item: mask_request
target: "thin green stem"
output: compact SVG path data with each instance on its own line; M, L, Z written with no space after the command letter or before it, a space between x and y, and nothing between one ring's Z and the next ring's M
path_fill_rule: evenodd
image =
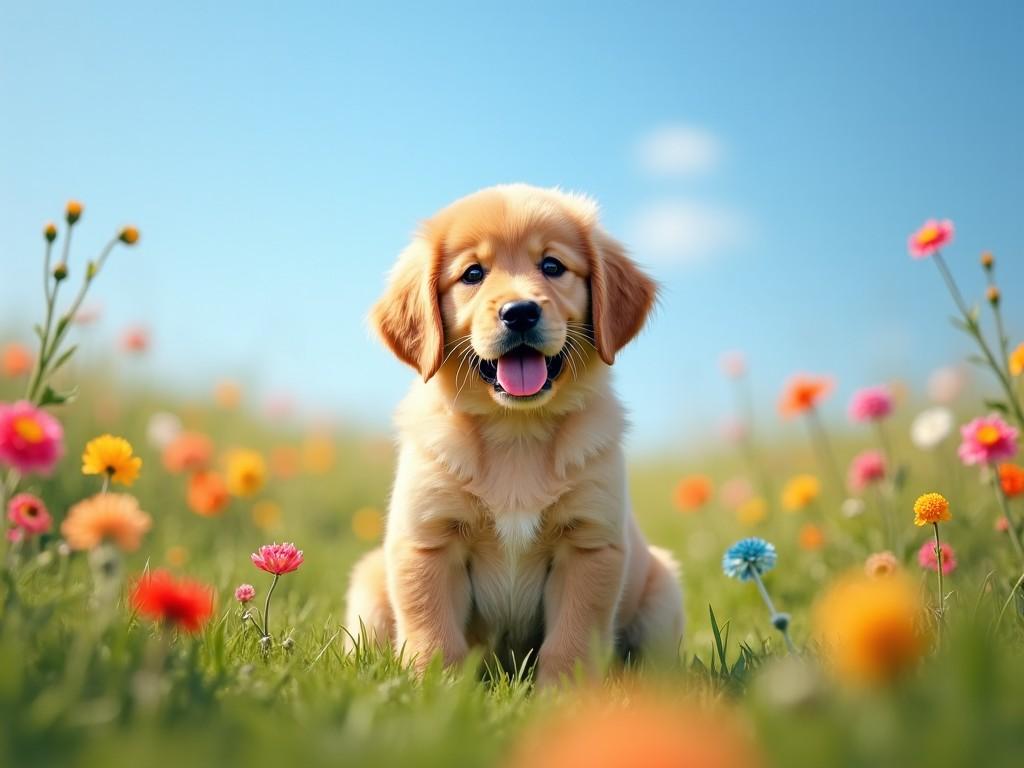
M263 615L263 631L264 637L270 637L269 628L269 622L271 598L275 588L279 580L279 574L274 574L274 579L266 597Z
M1003 617L1013 598L1016 592L1024 581L1024 574L1023 572L1010 591L1008 596L1001 609L994 627L993 632L997 631L1002 621Z
M788 632L788 621L782 627L775 621L782 616L776 609L757 569L751 566L750 571L757 586L760 594L770 613L772 623L780 631L784 638L787 648L790 653L795 653L796 649Z
M813 440L816 444L823 473L831 476L836 492L841 498L844 484L828 437L816 408L812 407L807 411L807 419Z
M933 523L935 544L935 550L937 570L939 595L938 610L938 628L940 643L944 618L944 599L945 601L943 578L943 554L941 548L938 523Z

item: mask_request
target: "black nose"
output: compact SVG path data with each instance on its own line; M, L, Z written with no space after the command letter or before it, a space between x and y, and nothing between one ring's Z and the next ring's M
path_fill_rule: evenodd
M535 302L527 300L518 300L505 303L500 309L498 314L500 319L508 329L517 332L524 332L533 328L538 322L541 316L541 306Z

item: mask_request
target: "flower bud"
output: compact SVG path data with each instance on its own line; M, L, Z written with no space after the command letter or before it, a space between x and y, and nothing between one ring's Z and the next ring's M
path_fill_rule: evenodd
M83 210L83 205L79 202L71 199L66 206L66 219L69 225L75 224L81 217Z
M48 222L44 227L43 233L47 242L53 243L57 236L57 226L52 222Z
M994 257L992 253L988 251L981 253L980 262L985 270L991 270L994 265Z
M290 652L294 649L295 643L292 637L287 637L282 643L282 647L286 652Z
M1001 296L999 289L993 285L988 287L986 294L989 303L993 306L998 306Z
M265 635L260 638L259 643L259 647L261 652L265 654L268 653L272 645L272 640L269 635Z
M781 632L785 632L788 628L790 620L789 614L785 613L777 613L772 616L772 623L775 628Z
M138 229L133 226L124 226L119 233L119 238L123 244L134 245L138 241L140 234Z
M56 281L59 282L65 279L68 275L68 269L66 264L62 262L56 265L53 270L53 276Z

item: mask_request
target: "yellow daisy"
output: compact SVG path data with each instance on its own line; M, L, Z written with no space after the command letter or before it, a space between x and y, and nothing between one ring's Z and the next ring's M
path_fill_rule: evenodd
M130 443L123 438L105 434L88 442L82 457L82 473L88 475L105 475L115 482L129 487L138 476L142 463L142 459L133 455L133 449Z

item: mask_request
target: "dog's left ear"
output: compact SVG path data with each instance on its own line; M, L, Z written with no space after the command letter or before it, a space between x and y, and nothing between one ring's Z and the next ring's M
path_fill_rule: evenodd
M387 289L371 311L370 320L381 338L398 358L419 371L425 381L429 380L437 371L443 361L444 333L438 298L438 262L432 245L424 235L417 235L401 254L391 274Z
M640 332L657 298L658 284L637 266L627 254L623 245L606 233L598 224L591 228L590 281L592 322L598 354L606 364L611 365L617 352Z

